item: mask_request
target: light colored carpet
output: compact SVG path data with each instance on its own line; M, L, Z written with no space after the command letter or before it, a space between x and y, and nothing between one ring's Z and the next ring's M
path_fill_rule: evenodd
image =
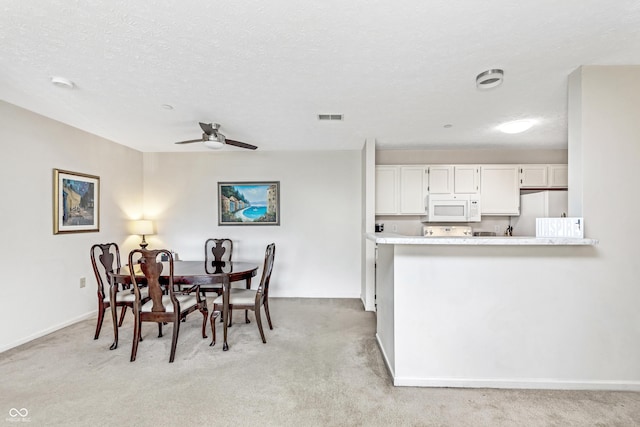
M229 335L230 351L222 352L221 328L218 323L219 341L214 348L200 337L201 314L193 313L181 327L175 363L168 363L172 326L166 325L164 338L157 338L156 324L144 324L136 362L129 362L132 333L132 317L129 312L120 333L120 347L112 352L108 349L112 339L111 321L107 317L99 340L93 340L95 320L84 321L19 347L0 354L0 411L7 424L19 418L10 416L11 408L27 408L29 425L66 426L148 426L251 425L282 426L640 426L640 394L632 392L596 392L472 389L400 388L392 385L376 344L374 313L363 312L359 299L271 299L271 309L275 330L265 330L267 344L261 343L255 322L245 325L242 313L237 310Z

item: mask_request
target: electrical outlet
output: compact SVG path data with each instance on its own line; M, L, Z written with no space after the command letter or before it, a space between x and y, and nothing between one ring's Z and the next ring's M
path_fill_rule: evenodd
M392 225L392 230L393 232L397 232L397 225L395 224Z
M81 277L80 280L80 288L84 288L86 285L86 277Z

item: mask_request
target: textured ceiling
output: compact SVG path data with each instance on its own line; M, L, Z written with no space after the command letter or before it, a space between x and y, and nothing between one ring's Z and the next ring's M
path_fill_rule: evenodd
M581 65L640 65L640 2L636 0L498 0L350 1L296 2L289 0L197 1L193 0L135 1L4 0L0 5L0 99L141 151L206 151L202 144L176 145L172 142L201 137L198 121L221 123L221 131L229 138L257 145L260 150L294 150L359 149L366 138L376 138L378 148L565 148L567 143L567 76ZM475 75L489 68L505 69L504 85L482 92L475 88ZM519 135L499 134L494 126L513 118L535 118L540 124ZM73 90L63 89L50 84L51 76L64 76L77 84ZM319 122L316 114L344 113L344 121Z

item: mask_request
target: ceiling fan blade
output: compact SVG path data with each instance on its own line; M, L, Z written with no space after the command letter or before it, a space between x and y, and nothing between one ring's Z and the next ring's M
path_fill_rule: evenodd
M248 149L253 150L257 149L257 146L242 142L228 139L225 139L226 144Z
M201 128L205 134L210 135L214 134L215 131L213 126L212 123L204 123L200 122L199 124Z
M201 138L199 139L193 140L189 140L185 141L175 142L175 144L185 144L198 142L202 142L204 140Z

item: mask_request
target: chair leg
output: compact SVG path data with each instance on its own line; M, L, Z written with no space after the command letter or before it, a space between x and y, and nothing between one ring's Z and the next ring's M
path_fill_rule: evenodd
M206 330L206 325L208 318L208 310L206 306L206 303L202 303L202 304L199 310L203 315L202 333L203 339L207 339Z
M255 314L256 320L262 340L263 343L266 343L265 335L264 335L261 318L260 307L261 306L257 306L255 309Z
M248 323L246 324L250 323L250 321L248 315L248 310L245 310L245 323Z
M102 326L105 313L105 309L104 304L100 304L99 306L97 323L95 332L94 339L98 339L101 329Z
M125 315L127 307L126 305L123 305L121 309L121 312L119 321L118 325L119 327L122 326L122 325Z
M136 360L137 351L141 333L140 328L141 326L140 321L137 317L135 320L134 318L134 327L133 340L131 356L130 361L132 362Z
M158 336L159 338L163 336L162 329L163 322L162 324L162 322L158 322L159 335Z
M265 312L268 322L270 329L272 330L273 328L270 316L269 308L268 303L268 299L265 299L264 304Z
M232 325L232 316L233 310L231 306L229 307L228 316L228 327L231 327Z
M215 322L220 313L219 311L215 311L215 309L213 310L211 314L210 321L212 333L212 341L210 345L210 346L214 346L216 341L216 329Z
M177 342L179 334L180 323L181 323L178 318L174 323L174 327L172 337L171 351L169 363L171 363L174 361Z

